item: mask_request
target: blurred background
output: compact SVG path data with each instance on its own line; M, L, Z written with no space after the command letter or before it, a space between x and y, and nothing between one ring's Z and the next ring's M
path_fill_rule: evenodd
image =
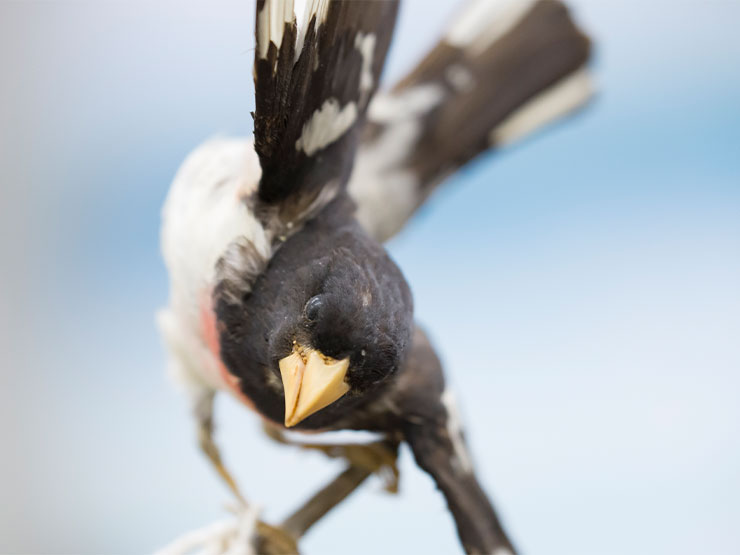
M437 343L460 402L479 471L516 544L528 554L740 553L740 33L740 1L570 0L577 19L596 41L595 73L600 95L584 113L516 146L482 158L450 182L389 247L414 289L417 314ZM8 1L0 2L0 271L0 553L146 553L183 533L224 517L228 494L197 450L186 402L164 377L165 356L153 313L167 302L167 279L158 246L159 211L172 176L187 153L209 136L251 134L253 1ZM387 496L375 478L316 527L302 544L306 553L458 553L458 541L441 496L404 450L400 496ZM335 462L275 445L262 437L257 418L226 398L217 405L218 438L247 495L263 506L266 520L278 520L339 469ZM438 36L459 2L406 0L385 76L388 83L402 74Z

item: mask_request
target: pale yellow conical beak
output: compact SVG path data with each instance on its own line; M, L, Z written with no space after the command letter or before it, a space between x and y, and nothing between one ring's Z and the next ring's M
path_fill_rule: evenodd
M350 389L344 380L349 364L349 358L339 361L325 357L315 350L302 350L296 347L292 354L280 360L279 365L284 386L285 402L285 426L290 427L294 426L309 416L339 399ZM303 351L303 355L298 351Z

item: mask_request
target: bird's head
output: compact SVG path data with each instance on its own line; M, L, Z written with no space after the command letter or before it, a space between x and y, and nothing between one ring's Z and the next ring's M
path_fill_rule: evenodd
M285 395L285 426L292 427L317 411L341 400L345 404L353 404L380 387L387 378L395 373L402 363L411 334L411 297L402 275L393 262L382 252L371 253L356 247L352 249L342 247L333 249L328 256L308 261L294 272L293 279L286 279L283 319L270 343L270 358L274 371L279 372Z
M310 224L285 242L275 254L241 306L220 310L221 321L227 333L222 334L222 355L230 371L241 379L242 389L266 415L276 419L283 409L267 399L261 406L259 399L266 386L284 394L284 424L291 428L320 410L323 418L313 418L308 427L342 417L352 408L371 398L402 365L409 345L413 326L411 294L403 275L381 246L366 236L354 222L350 228L338 233L317 224ZM258 383L255 374L268 377Z

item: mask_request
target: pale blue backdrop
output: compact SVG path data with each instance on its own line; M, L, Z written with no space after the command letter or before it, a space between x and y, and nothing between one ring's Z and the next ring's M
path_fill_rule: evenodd
M738 2L573 0L577 18L598 40L594 69L601 93L592 107L574 120L497 155L484 157L451 182L389 247L412 283L419 317L437 341L462 406L479 471L517 545L527 554L740 554L740 43ZM164 379L164 352L154 326L153 312L166 302L167 283L158 248L159 209L174 171L190 149L213 134L247 134L251 128L252 3L248 1L8 1L0 3L0 179L0 238L2 278L0 308L0 553L145 553L185 531L223 517L227 495L195 447L185 402ZM374 480L305 538L306 553L457 553L458 543L441 497L403 451L401 496L388 497ZM249 497L264 505L266 518L275 520L337 470L337 465L262 440L256 419L230 401L218 406L219 438ZM387 78L400 75L441 29L458 2L410 1L404 6Z

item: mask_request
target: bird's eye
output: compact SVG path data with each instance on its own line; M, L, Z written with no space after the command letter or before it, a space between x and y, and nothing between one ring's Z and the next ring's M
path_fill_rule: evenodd
M312 321L317 321L322 302L321 298L319 296L315 296L308 300L304 308L304 313L307 320Z

